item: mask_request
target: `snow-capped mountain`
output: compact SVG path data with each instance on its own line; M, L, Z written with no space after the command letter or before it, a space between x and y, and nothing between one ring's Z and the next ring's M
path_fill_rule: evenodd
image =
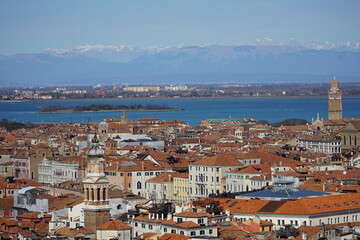
M297 78L291 76L300 76L299 81L305 80L301 76L311 76L307 81L323 81L324 79L316 76L344 76L349 81L358 81L360 74L360 44L355 42L340 43L318 42L302 42L295 39L291 39L285 42L277 42L271 39L258 39L255 43L246 45L185 45L142 48L124 45L118 46L90 45L80 46L71 50L53 49L47 49L41 53L27 54L18 54L11 56L0 56L0 81L3 86L29 84L38 85L75 84L90 84L97 83L110 84L115 82L138 83L170 83L174 81L181 83L227 82L252 81L289 81ZM274 73L278 76L274 80Z

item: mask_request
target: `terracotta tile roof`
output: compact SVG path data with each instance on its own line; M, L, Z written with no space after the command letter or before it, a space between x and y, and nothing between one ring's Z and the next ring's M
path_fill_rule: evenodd
M80 234L91 234L92 232L88 230L84 229L76 229L64 227L59 229L55 232L55 235L65 236L74 237Z
M49 208L55 210L61 209L76 205L83 202L84 200L84 198L79 196L75 194L64 194L56 197L51 197L53 198L49 199Z
M198 165L217 166L239 166L241 165L235 158L234 154L228 153L224 154L220 154L213 156L209 157L205 157L201 160L191 163L194 165Z
M14 197L12 196L7 196L9 197L2 198L0 201L0 209L12 209L14 206Z
M166 233L164 234L160 237L158 237L158 240L185 240L190 239L189 237L179 234L170 233Z
M98 227L97 229L102 230L127 230L132 229L132 227L125 223L120 221L114 220L112 220Z
M135 216L134 220L145 222L149 222L156 223L164 222L165 221L160 218L161 219L151 219L150 220L149 215L140 215L136 217Z
M259 164L255 165L251 165L241 168L237 168L230 171L232 173L236 173L253 174L265 173L269 173L271 172L271 168L270 167L263 164Z
M141 239L145 239L145 240L152 237L156 235L160 235L157 233L150 232L146 233L139 237Z
M211 217L212 217L212 215L208 213L204 212L190 212L185 211L181 212L173 215L179 217L194 218Z
M175 173L174 176L174 178L187 178L188 180L189 176L189 173Z
M275 211L273 212L276 214L303 214L305 215L321 213L330 212L349 210L356 209L360 209L360 193L351 193L347 194L339 194L327 196L308 198L300 199L293 201L288 201Z
M163 172L165 173L161 173L155 177L147 180L147 182L173 182L173 178L175 174L176 173L170 172Z
M172 220L166 220L162 221L162 224L166 225L170 225L182 228L196 228L200 226L200 225L195 223L192 221L186 221L179 223Z
M17 219L21 220L19 219L37 219L41 218L40 215L40 213L38 212L27 212L29 213L25 213L21 215L19 215L18 214ZM45 214L44 217L47 218L51 218L51 215L47 214Z

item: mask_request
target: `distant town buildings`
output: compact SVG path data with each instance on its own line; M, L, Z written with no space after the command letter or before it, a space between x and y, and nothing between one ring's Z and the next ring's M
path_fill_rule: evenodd
M123 88L123 91L142 92L156 91L154 92L160 91L160 86L140 86L138 87L127 87Z

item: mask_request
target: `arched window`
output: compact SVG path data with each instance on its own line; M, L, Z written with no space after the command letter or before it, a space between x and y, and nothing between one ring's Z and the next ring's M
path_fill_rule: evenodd
M201 230L200 233L200 235L205 235L205 230Z
M91 188L91 199L93 202L94 198L94 190L95 189Z
M139 180L137 183L137 189L141 189L141 182Z
M344 145L346 145L346 135L345 137L344 135L343 140Z
M101 190L100 188L97 188L97 201L100 201L101 200L100 196Z

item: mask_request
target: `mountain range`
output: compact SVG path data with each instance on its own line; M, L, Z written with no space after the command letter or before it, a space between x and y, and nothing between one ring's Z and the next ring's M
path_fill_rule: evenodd
M124 45L118 46L88 45L69 50L49 49L39 53L16 54L10 56L0 55L0 82L3 87L36 86L54 86L126 83L131 84L177 84L232 83L308 82L329 82L335 74L341 82L360 82L360 43L351 42L342 44L322 43L303 43L293 40L280 44L264 41L249 45L186 45L142 48Z

